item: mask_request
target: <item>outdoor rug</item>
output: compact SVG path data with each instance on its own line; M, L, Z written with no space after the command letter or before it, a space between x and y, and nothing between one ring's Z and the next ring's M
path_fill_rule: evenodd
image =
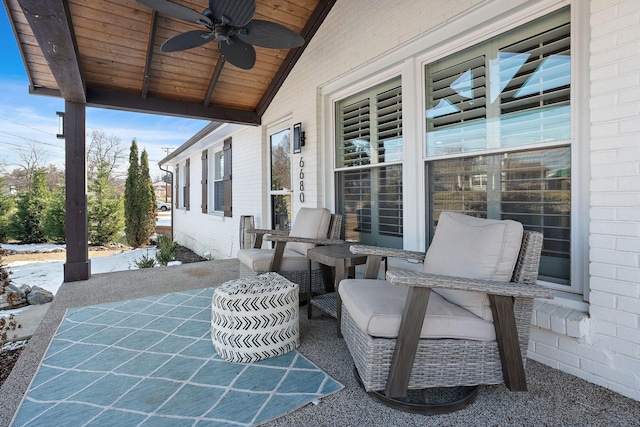
M232 363L221 360L214 351L210 337L212 288L207 288L68 310L55 335L13 421L13 426L220 426L250 426L267 422L341 389L343 385L335 381L295 350L281 356L253 363Z

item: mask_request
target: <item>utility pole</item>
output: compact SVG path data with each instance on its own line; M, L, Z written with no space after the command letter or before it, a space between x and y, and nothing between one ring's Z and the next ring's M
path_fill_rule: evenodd
M165 203L169 202L168 201L168 181L167 183L168 177L168 173L165 173L164 181L165 183ZM160 149L165 150L167 157L168 155L170 150L172 150L172 148L170 147L163 147ZM172 197L172 201L173 203L173 199Z

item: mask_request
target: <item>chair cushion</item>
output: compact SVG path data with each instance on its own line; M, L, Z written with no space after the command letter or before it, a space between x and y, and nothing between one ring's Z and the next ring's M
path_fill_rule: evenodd
M297 214L289 234L290 236L320 239L326 239L328 234L331 218L331 212L325 208L301 208ZM289 242L286 247L290 250L306 256L307 250L314 247L314 245L305 243Z
M342 300L343 310L347 310L358 326L370 336L388 338L396 338L398 333L409 287L392 285L385 280L367 279L348 279L340 282L339 291ZM480 341L490 341L495 340L495 330L492 322L481 319L463 308L448 301L436 293L431 292L424 321L421 332L420 338L441 338L466 339Z
M245 265L255 272L269 272L270 265L274 250L272 249L242 249L237 252L237 258ZM302 255L298 253L285 248L283 255L283 259L280 271L306 271L307 267L307 260L306 255ZM318 269L319 265L315 261L312 265L312 269Z
M451 212L441 212L434 237L425 257L423 270L428 273L478 279L488 279L507 282L511 280L522 242L523 230L522 224L512 220L495 220L478 218ZM485 293L437 289L436 292L451 302L465 308L485 320L492 320L488 297Z

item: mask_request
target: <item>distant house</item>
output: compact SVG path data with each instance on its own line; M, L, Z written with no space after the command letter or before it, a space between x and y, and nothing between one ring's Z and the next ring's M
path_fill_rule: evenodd
M420 1L385 2L350 1L337 2L256 126L212 124L160 162L174 168L174 234L177 241L199 253L210 252L215 257L234 257L239 247L240 217L253 215L256 227L286 226L302 207L326 207L345 216L344 237L360 242L424 251L428 246L441 211L448 210L495 218L512 218L545 235L539 282L557 292L553 302L536 302L529 348L529 357L640 401L640 181L637 173L640 168L640 1L493 0L485 1L430 2ZM298 123L307 138L300 140Z
M157 199L162 201L166 200L170 202L172 199L172 184L163 181L159 181L152 184L154 188L155 194Z

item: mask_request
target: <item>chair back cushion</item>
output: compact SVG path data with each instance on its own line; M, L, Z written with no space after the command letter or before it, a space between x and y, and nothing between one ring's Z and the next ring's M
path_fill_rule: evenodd
M297 214L289 234L290 236L320 239L326 239L327 237L331 220L331 212L325 208L301 208ZM307 250L314 247L314 245L305 243L289 242L286 247L292 251L300 253L306 257Z
M495 220L478 218L451 212L441 212L434 237L425 257L423 271L427 273L477 279L487 279L507 282L511 280L522 244L523 228L521 223L511 220ZM453 303L465 308L485 320L493 320L486 293L436 289L434 291Z

